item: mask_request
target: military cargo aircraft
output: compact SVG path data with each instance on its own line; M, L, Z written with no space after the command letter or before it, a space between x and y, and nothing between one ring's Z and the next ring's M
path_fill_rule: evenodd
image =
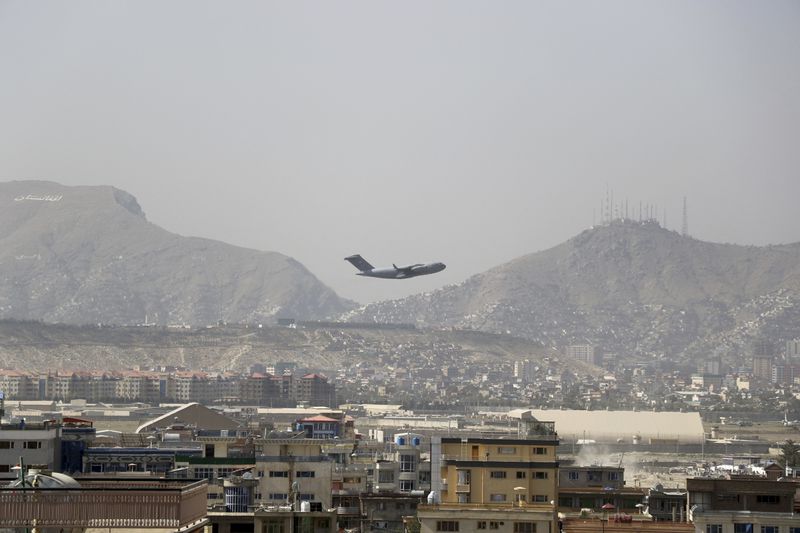
M446 265L440 262L429 263L425 264L415 264L399 267L393 264L392 267L375 268L360 255L353 255L345 258L345 260L351 263L360 271L355 275L388 279L405 279L439 272L445 269Z

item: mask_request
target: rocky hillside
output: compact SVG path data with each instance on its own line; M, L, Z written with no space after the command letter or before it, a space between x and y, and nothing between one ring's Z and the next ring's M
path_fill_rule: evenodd
M161 324L212 324L221 320L231 322L255 322L282 316L321 318L340 313L352 307L351 303L340 298L298 262L282 254L241 248L212 240L179 236L148 222L136 199L126 192L109 187L68 187L46 181L17 181L0 184L0 317L77 324L139 324L145 321Z
M511 336L468 331L427 330L336 325L310 325L291 328L273 326L260 328L235 325L197 328L77 326L33 322L0 320L0 368L31 372L45 372L49 370L126 370L134 367L175 366L198 370L243 372L255 363L294 362L301 366L322 370L332 376L342 369L352 369L361 364L385 371L388 364L414 369L428 363L438 373L447 366L508 364L521 359L531 359L556 370L566 369L558 354L536 343ZM571 361L568 368L577 375L596 374L598 369Z
M399 300L376 303L349 313L348 318L355 321L408 322L426 326L446 326L519 335L552 346L590 342L624 355L688 355L726 345L739 346L765 333L775 340L800 336L800 326L795 319L800 313L800 244L760 247L703 242L660 227L654 222L617 221L585 231L557 247L522 257L472 277L460 284Z

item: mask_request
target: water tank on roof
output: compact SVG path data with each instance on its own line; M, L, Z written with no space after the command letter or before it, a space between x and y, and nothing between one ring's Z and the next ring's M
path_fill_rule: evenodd
M421 443L421 438L417 436L415 436L414 438L413 436L412 442L413 446L419 446Z
M310 512L311 508L311 505L309 501L301 501L300 510L302 512Z
M403 435L398 435L397 437L396 435L395 443L400 446L404 446L406 443L406 437Z
M436 491L432 491L428 494L427 501L429 505L432 505L437 504L440 502L439 495Z

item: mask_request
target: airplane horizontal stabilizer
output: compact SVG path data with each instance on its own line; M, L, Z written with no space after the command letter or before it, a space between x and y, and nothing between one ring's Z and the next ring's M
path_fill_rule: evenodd
M369 263L360 255L356 254L351 256L346 257L345 260L349 262L359 270L363 272L370 271L375 268Z

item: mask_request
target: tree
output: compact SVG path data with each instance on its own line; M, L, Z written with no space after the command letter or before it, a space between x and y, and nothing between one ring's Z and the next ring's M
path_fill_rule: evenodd
M778 464L785 469L787 466L792 467L800 466L800 444L795 443L793 440L789 439L781 446L781 455L778 459Z

